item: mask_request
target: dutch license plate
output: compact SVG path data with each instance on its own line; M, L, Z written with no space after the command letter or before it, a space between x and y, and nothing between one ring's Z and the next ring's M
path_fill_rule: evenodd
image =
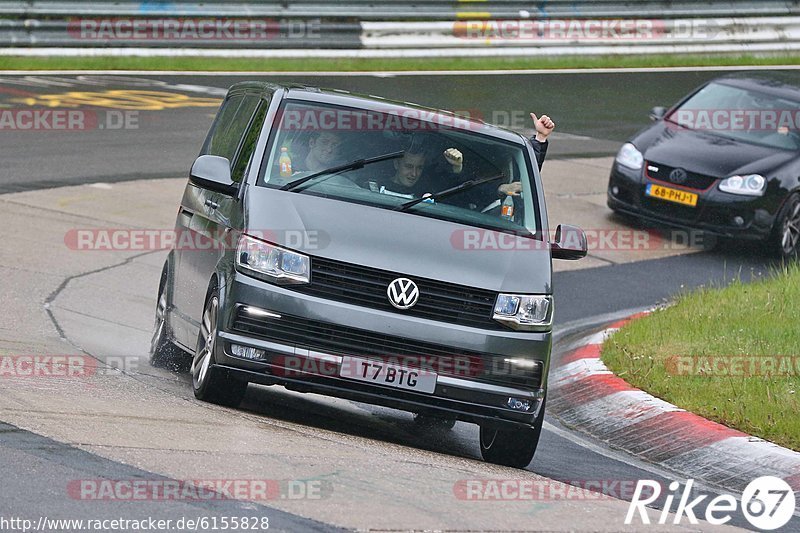
M651 183L646 186L646 195L652 197L693 207L696 207L699 195L689 192L656 185Z
M340 377L386 386L431 394L436 390L437 374L432 372L403 366L382 361L352 357L343 357L339 372Z

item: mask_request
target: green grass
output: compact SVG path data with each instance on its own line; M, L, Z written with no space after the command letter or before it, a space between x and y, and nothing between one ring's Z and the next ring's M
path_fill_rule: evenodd
M671 403L707 418L796 450L800 450L800 369L795 365L793 373L765 375L725 375L724 369L708 373L707 356L715 361L732 362L732 356L789 356L800 361L800 328L797 321L800 316L800 267L794 266L783 269L772 278L751 284L735 283L723 289L703 289L680 297L674 305L628 324L615 334L603 347L602 359L609 368L631 384ZM688 372L676 362L688 356L699 357Z
M661 55L541 58L536 57L477 58L383 59L283 59L172 57L0 57L0 70L175 70L186 71L209 70L240 71L305 71L309 72L328 71L445 70L550 69L583 68L723 66L800 65L800 55L777 54L768 56L738 55Z

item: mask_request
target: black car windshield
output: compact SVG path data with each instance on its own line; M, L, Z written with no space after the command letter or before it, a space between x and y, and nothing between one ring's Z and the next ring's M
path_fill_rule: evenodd
M476 124L466 119L447 115L436 115L440 120L431 120L431 113L408 110L406 115L309 102L289 102L283 106L258 181L259 186L288 189L299 194L311 194L364 205L404 211L413 216L425 216L528 236L535 235L541 226L535 190L532 186L531 164L526 146L472 131ZM452 189L456 189L438 197L426 198Z
M790 150L800 150L800 101L786 99L753 90L721 83L710 83L697 92L666 118L667 121L693 130L703 131L729 138L775 148Z

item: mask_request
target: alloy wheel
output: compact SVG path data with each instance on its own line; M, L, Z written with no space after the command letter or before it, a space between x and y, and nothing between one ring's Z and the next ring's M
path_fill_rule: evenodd
M198 348L194 357L190 371L193 377L193 384L195 389L201 388L207 379L209 367L212 363L217 330L218 298L213 295L209 300L203 314L198 342Z

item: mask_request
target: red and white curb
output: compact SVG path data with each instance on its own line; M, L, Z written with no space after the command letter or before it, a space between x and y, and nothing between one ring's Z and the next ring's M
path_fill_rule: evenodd
M761 476L774 476L786 480L795 491L800 490L800 453L782 447L711 421L686 411L635 388L611 372L600 360L601 345L612 334L628 322L648 313L641 313L610 325L607 329L585 338L563 356L559 365L551 371L549 387L548 410L556 415L565 425L576 428L647 461L663 465L676 472L740 493L750 481Z

